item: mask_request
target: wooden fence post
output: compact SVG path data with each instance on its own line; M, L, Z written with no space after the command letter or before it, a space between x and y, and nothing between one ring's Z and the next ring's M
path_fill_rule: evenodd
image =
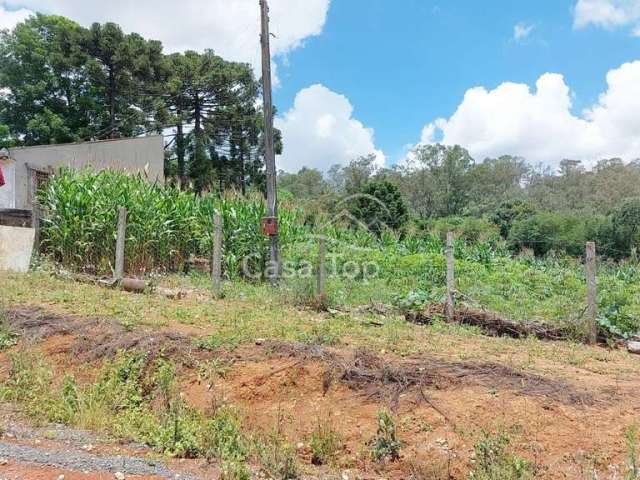
M446 283L447 291L445 315L447 322L454 322L454 293L455 289L454 268L454 241L453 232L447 232L446 251L446 262L447 266L446 277Z
M587 336L589 343L594 344L597 340L598 327L597 318L598 313L597 302L596 264L596 246L594 242L588 242L586 245L586 261L585 266L587 286L587 303L586 318L588 323L587 328Z
M319 240L318 249L317 281L317 294L319 299L324 299L326 295L326 287L325 289L326 277L325 265L326 247L325 240L322 236Z
M127 209L121 206L118 210L117 237L116 244L115 274L114 276L116 281L120 281L124 276L125 250L126 225L127 223Z
M39 203L34 201L32 207L32 227L34 230L34 244L33 251L35 256L39 255L40 251L41 235L41 227L42 211Z
M212 286L212 291L214 298L218 299L221 298L221 286L222 264L222 218L219 212L214 215L214 225L213 246L211 266Z

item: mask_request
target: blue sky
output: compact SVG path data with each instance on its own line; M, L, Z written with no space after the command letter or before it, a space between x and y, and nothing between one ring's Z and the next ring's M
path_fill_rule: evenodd
M605 73L625 62L640 59L640 38L631 36L626 29L574 28L574 1L562 0L515 1L511 0L480 1L474 0L434 1L430 0L335 0L331 4L323 33L307 40L304 47L291 53L286 67L280 69L281 85L274 96L281 111L290 108L297 92L310 84L319 83L348 97L354 107L354 116L375 130L375 142L387 155L391 164L405 155L405 145L416 143L424 124L435 118L450 116L460 103L467 89L474 86L484 86L491 89L506 81L521 82L532 86L543 73L554 72L563 74L574 95L573 113L578 113L594 103L606 88ZM534 27L528 36L518 42L514 38L514 26L519 23Z
M564 158L580 159L588 166L603 158L619 157L629 161L640 157L640 0L269 0L276 82L275 97L278 113L275 125L283 131L285 152L277 158L278 167L292 172L304 166L326 170L333 164L345 164L359 155L375 154L380 165L411 162L410 150L420 144L437 142L463 145L477 160L506 154L519 155L532 162L555 166ZM211 48L226 59L250 63L259 76L260 62L258 0L110 0L0 0L0 27L9 28L36 11L64 15L84 25L112 20L126 29L163 42L166 52Z

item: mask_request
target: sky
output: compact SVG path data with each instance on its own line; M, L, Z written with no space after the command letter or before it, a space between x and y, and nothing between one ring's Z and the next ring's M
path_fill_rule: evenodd
M326 0L270 0L275 82L274 98L278 111L275 125L283 131L285 151L277 160L278 168L293 172L304 166L327 170L332 164L345 164L359 155L375 154L379 165L391 166L405 161L410 151L418 145L438 142L465 146L477 161L506 154L524 156L528 161L556 167L563 158L582 159L588 166L603 158L620 157L629 161L640 157L640 0ZM167 52L211 48L227 59L251 63L259 76L259 0L114 0L107 2L88 0L0 0L0 27L10 28L34 11L64 15L86 26L95 21L114 21L149 38L161 40Z

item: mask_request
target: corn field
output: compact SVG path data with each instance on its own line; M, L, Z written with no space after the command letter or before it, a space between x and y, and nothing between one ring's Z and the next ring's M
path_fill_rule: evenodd
M145 273L179 271L190 257L210 258L212 245L213 217L215 212L221 212L224 226L225 270L230 277L238 273L243 258L250 254L252 262L262 264L266 261L268 239L261 233L260 222L266 211L264 201L257 196L249 199L231 195L223 198L213 195L198 197L175 187L148 183L144 178L111 171L100 172L63 170L50 181L46 189L40 192L39 200L45 213L42 231L42 251L56 262L76 270L98 274L107 274L111 272L114 257L117 232L117 209L124 206L128 211L125 250L126 272ZM296 209L282 208L279 217L281 241L284 245L304 236L303 213Z

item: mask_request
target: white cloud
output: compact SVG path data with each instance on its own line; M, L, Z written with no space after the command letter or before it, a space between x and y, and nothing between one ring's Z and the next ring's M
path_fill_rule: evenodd
M521 155L531 161L554 165L564 158L580 159L591 163L603 158L618 157L628 160L640 158L640 61L635 61L608 72L607 77L608 88L599 98L598 102L578 115L572 114L572 94L562 75L549 73L542 75L537 81L535 91L531 91L528 85L506 82L491 91L479 86L468 90L456 111L449 119L439 119L427 125L423 131L421 143L432 143L438 141L445 144L458 144L467 148L476 159L507 154Z
M295 172L304 166L326 171L333 164L345 165L351 160L361 155L376 154L378 166L384 165L385 158L383 153L375 148L373 130L364 126L361 122L353 118L353 107L347 97L334 92L322 85L316 84L302 90L297 94L293 107L280 117L276 118L275 125L283 132L284 152L277 160L277 167L286 171Z
M527 38L532 32L534 28L534 25L531 25L524 22L518 22L514 27L513 38L516 42L520 42Z
M640 26L640 0L578 0L574 9L574 24L576 28L580 28L591 25L609 29L631 25L635 25L635 32Z
M134 31L148 38L161 40L168 52L190 49L200 51L206 48L213 48L220 55L230 60L248 62L257 67L260 59L259 35L260 31L258 0L183 0L177 2L173 0L112 0L107 2L95 0L4 0L4 6L11 8L26 8L30 10L63 15L86 25L96 22L112 21L118 23L127 31ZM300 47L306 38L320 34L326 20L330 0L270 0L271 31L276 36L271 38L272 54L283 56Z
M13 10L6 8L4 4L0 1L0 29L11 29L18 23L26 19L32 13L30 10L22 8Z

